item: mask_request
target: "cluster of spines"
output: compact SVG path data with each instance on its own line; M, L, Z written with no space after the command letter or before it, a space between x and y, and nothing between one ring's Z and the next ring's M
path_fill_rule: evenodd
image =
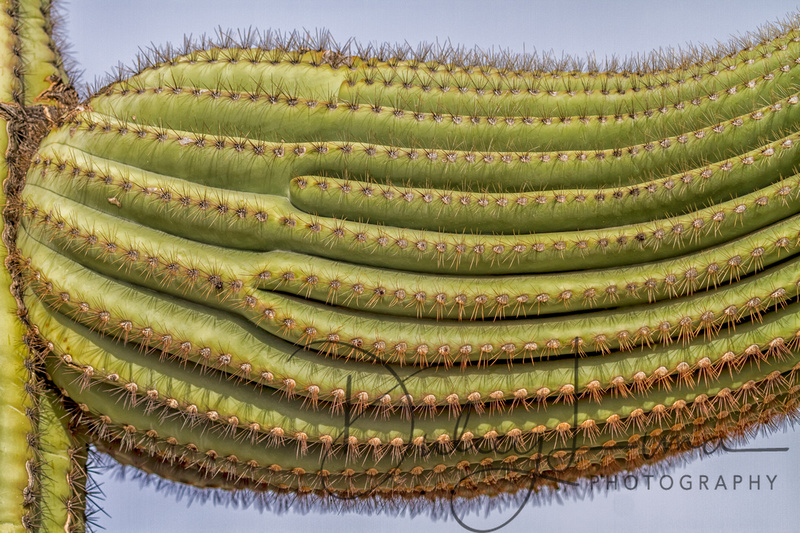
M183 400L179 402L173 399L160 397L158 390L151 387L133 385L124 377L129 370L120 369L120 373L108 371L116 370L113 366L105 370L99 370L100 365L81 364L78 360L86 358L81 356L74 356L60 352L56 346L57 366L67 364L77 376L66 387L75 390L83 390L95 381L104 381L118 387L119 392L123 397L127 397L126 403L136 404L144 401L150 405L162 405L173 408L190 403ZM740 372L742 368L774 358L776 363L782 361L791 354L790 350L796 344L792 340L788 344L781 338L776 338L762 349L756 345L752 345L743 350L742 354L727 353L721 358L722 363L715 366L708 361L698 363L696 374L684 362L681 366L687 366L680 369L680 375L677 379L677 386L694 385L695 379L706 381L719 376L719 371L723 370L726 364L730 365L731 373ZM252 431L254 425L246 423L246 416L240 413L232 417L231 413L221 413L214 411L213 417L210 411L206 410L209 419L215 421L219 420L223 425L232 424L237 425L241 423ZM731 399L729 390L719 392L720 401L731 402L738 402L742 397L746 399L753 385L748 380L742 387ZM94 321L93 329L97 329L101 333L118 335L122 333L113 334L114 330L125 331L123 325L131 323L127 321L120 322L120 326L104 324L98 325L98 321ZM781 372L777 371L769 374L765 379L765 383L770 387L786 382ZM675 410L678 416L689 415L691 411L684 411L688 402L682 401L676 401L670 411ZM204 417L203 411L198 412L197 405L184 407L185 414L191 418ZM168 357L186 358L190 355L183 346L183 342L178 341L181 345ZM283 429L269 428L268 433L275 437L276 432L281 438L285 435ZM612 419L616 420L620 417L609 417L612 432L620 428ZM133 338L134 333L126 331L125 335L132 335L126 338L127 342L135 343L140 339ZM663 409L653 414L659 420L667 411ZM342 405L340 399L337 408L334 394L333 409L341 411ZM543 426L538 426L532 432L539 433L548 430ZM661 385L669 389L668 377ZM795 369L790 364L787 368L791 367L790 377L795 374ZM626 393L623 389L615 392L611 396ZM227 361L220 368L225 368L230 362L230 355ZM288 389L283 392L291 396L292 390ZM284 386L289 380L295 384L294 380L284 379ZM248 376L238 378L247 381ZM557 431L563 431L558 423ZM204 400L199 399L196 403L201 404ZM83 313L93 313L90 309ZM100 317L104 312L96 313ZM165 352L166 347L162 352L162 358ZM700 405L701 410L707 408ZM112 364L109 359L106 364ZM641 423L646 419L640 418ZM583 429L590 430L591 426ZM554 403L559 403L557 398Z
M630 379L613 373L614 363L611 363L611 374L599 381L583 374L580 383L547 381L553 389L543 385L529 390L522 388L504 391L506 378L498 378L496 388L487 382L488 389L470 391L468 375L463 377L464 384L457 385L452 378L449 391L421 390L409 380L402 392L382 394L380 390L358 390L364 404L373 402L387 414L395 409L413 409L433 415L443 406L451 414L460 412L462 402L479 410L512 410L516 407L545 407L549 404L572 403L576 398L599 402L604 395L613 396L643 393L651 389L670 390L673 384L694 384L718 376L726 369L738 372L750 357L759 360L783 359L796 343L797 335L791 328L771 326L776 336L762 347L749 341L728 341L726 352L705 356L682 354L686 359L674 358L674 368L659 366L651 371L630 370ZM332 411L341 410L344 391L340 382L331 384L308 382L300 375L287 375L280 358L273 360L270 368L259 368L259 364L234 348L220 346L223 352L217 353L196 338L176 336L177 331L164 331L131 317L122 316L82 299L80 294L71 294L33 270L28 276L34 293L54 309L91 329L115 338L125 344L129 342L160 353L162 358L176 358L184 362L225 371L259 388L265 386L289 396L299 395L306 398L304 406L316 409L319 401L330 402ZM740 354L730 351L734 345L740 345ZM369 383L367 376L355 383ZM350 377L357 377L360 373L354 369ZM548 364L539 369L545 375ZM160 307L154 301L148 307ZM189 322L187 332L195 327ZM462 389L461 396L452 389ZM517 379L527 371L524 367ZM384 388L390 388L383 379ZM598 368L598 373L608 372Z
M424 271L445 272L455 267L462 271L519 272L525 267L543 270L545 264L553 268L567 256L607 265L622 264L625 258L638 256L648 249L665 257L676 254L682 248L699 249L703 243L714 244L722 241L720 227L726 226L724 234L729 238L744 234L746 229L762 221L765 206L771 206L767 215L774 220L791 213L794 176L734 200L671 218L607 229L532 235L502 236L463 235L421 231L413 233L400 229L313 216L281 206L269 196L262 196L254 203L247 195L201 187L187 195L181 186L172 188L161 181L148 186L131 177L118 177L99 169L70 166L73 177L89 177L89 181L81 181L69 186L93 190L93 208L114 212L123 196L131 192L141 195L136 201L154 215L153 221L165 218L164 206L177 211L192 209L198 226L206 225L242 234L245 225L254 230L279 229L299 252L309 250L308 242L322 243L329 249L331 258L343 257L344 250L363 249L372 251L371 261L378 265L392 264L389 256L402 254L408 263L419 262ZM220 241L213 232L201 237L212 245ZM45 163L43 178L52 159L38 157L34 164ZM67 159L55 163L58 171L67 170ZM790 147L795 143L788 139L781 144ZM612 256L605 254L612 251L623 252ZM777 200L778 205L772 205L770 196ZM116 185L111 189L102 189L106 185ZM110 197L102 196L119 190Z
M781 366L798 343L794 340L788 343L780 336L762 346L750 345L739 353L727 352L715 363L704 357L693 369L684 362L674 374L664 371L601 391L598 386L576 394L574 386L567 384L558 391L547 390L528 400L524 398L505 399L500 391L462 407L455 401L440 407L435 396L427 395L415 400L407 394L394 403L373 399L365 391L357 392L352 400L353 413L370 418L431 419L444 409L449 417L460 414L462 408L479 414L485 410L490 418L501 419L519 406L537 411L551 409L550 416L571 416L570 410L554 407L560 403L569 405L578 400L600 402L601 395L609 398L645 395L651 390L689 389L701 383L712 383L726 370L736 374L749 367L763 364ZM200 395L172 396L160 392L155 382L140 384L133 380L124 366L100 368L87 363L85 358L55 350L56 365L65 366L72 377L66 388L73 391L82 390L96 383L110 385L112 395L131 405L143 404L147 412L159 411L164 418L179 413L187 422L210 421L220 434L237 433L248 434L251 441L281 443L286 439L304 455L312 444L326 452L335 435L325 433L309 434L310 430L302 431L290 421L281 425L270 425L246 418L247 409L223 413ZM592 442L600 436L613 437L630 426L638 429L671 427L692 417L716 415L724 410L736 409L751 396L759 396L759 386L767 394L789 382L793 383L798 367L796 363L788 372L772 371L759 382L746 380L735 391L725 386L712 396L688 393L687 400L679 395L670 405L658 404L649 414L637 408L621 414L613 413L599 419L585 417L576 428L569 419L537 425L529 430L509 429L498 435L510 441L521 438L526 441L537 436L546 440L570 438L575 433ZM421 446L423 442L415 437L410 442L400 437L391 438L377 429L373 431L354 431L347 445L364 449L373 446L378 457L386 453L399 454L408 446ZM344 391L338 388L320 398L319 387L312 385L299 392L307 395L301 405L310 410L305 416L313 418L313 412L322 409L331 412L325 417L343 415ZM219 361L228 354L218 357L215 365L176 349L166 357L184 360L184 364L204 364L209 366L202 372L230 371L230 365ZM299 384L291 378L273 379L275 395L293 397L298 394ZM464 433L461 439L468 450L473 438L490 440L498 437L497 432L485 431L481 434ZM253 382L252 370L241 371L236 381L261 389L261 384ZM455 437L442 432L430 438L439 442L452 441ZM142 342L133 332L130 343ZM347 454L362 456L357 448ZM161 348L162 356L169 348Z
M330 110L345 109L363 114L390 114L399 119L415 122L432 121L440 124L446 119L456 125L476 126L481 124L493 126L503 123L509 126L540 124L546 126L560 123L567 124L574 120L587 125L590 121L620 123L624 121L660 117L692 107L703 108L709 118L719 113L727 114L742 107L728 105L726 96L746 95L754 89L756 94L791 90L795 86L792 76L781 76L791 71L800 61L799 57L771 70L767 69L751 79L739 79L718 89L710 89L701 97L693 93L684 96L679 90L676 94L648 100L600 101L591 105L582 103L559 109L558 115L551 115L544 104L529 109L516 102L501 102L473 105L472 112L467 107L443 103L439 109L421 106L419 99L390 98L379 94L372 97L361 96L357 93L339 96L326 100L304 97L274 82L270 83L255 79L239 88L209 85L192 86L190 81L165 73L155 80L133 78L108 87L100 94L104 97L118 96L125 97L143 96L150 94L158 96L181 95L221 102L230 101L277 104L298 110L320 108ZM761 98L749 97L744 105L750 105L766 99L766 94ZM106 101L101 99L97 104L101 109L105 107ZM541 91L529 89L528 94L536 95ZM592 90L586 90L586 96L594 95ZM546 94L553 97L558 95L551 91ZM567 90L566 95L575 96L573 92ZM780 80L778 86L769 82ZM545 116L533 116L537 112Z
M480 278L468 278L464 281L473 285L465 293L439 295L437 280L408 276L404 277L406 285L370 287L369 281L375 274L364 268L364 278L354 280L344 273L330 278L306 264L302 259L277 261L277 266L265 265L245 275L257 281L259 287L290 292L308 297L313 293L317 299L347 306L350 301L359 302L363 294L371 303L357 308L369 309L382 297L394 298L397 305L412 303L417 314L438 316L448 313L442 306L449 304L487 306L486 311L492 316L491 308L513 305L515 316L519 316L519 307L529 302L537 311L556 312L548 303L561 302L567 307L576 305L578 297L583 299L579 306L593 307L615 302L645 290L648 301L681 295L691 295L694 291L733 281L761 267L764 256L779 259L783 252L790 253L794 245L796 231L790 220L778 224L766 237L755 239L758 232L741 243L737 241L722 248L731 250L720 254L716 260L707 259L709 254L675 262L676 266L657 265L650 271L638 272L634 275L620 272L618 278L604 287L587 284L585 275L571 285L567 281L575 276L563 275L556 292L546 292L540 288L531 293L509 294L508 290L482 292ZM68 175L99 183L110 188L107 194L115 193L108 201L124 199L125 194L136 191L160 204L176 201L186 207L196 206L199 211L212 211L218 216L230 215L234 218L247 218L251 210L202 199L198 200L162 186L151 190L127 179L79 167L73 161L43 159L36 164L43 165L43 174L51 166ZM108 254L166 265L170 264L169 258L153 256L118 237L114 239L81 229L78 223L69 228L55 213L41 210L31 203L27 214L56 230L62 238L74 238L87 244L106 248ZM171 269L172 275L196 271L196 266L184 265L178 269ZM778 192L783 197L793 189L785 184ZM521 278L512 278L511 282L518 288L526 282ZM431 310L425 311L426 295L430 296ZM216 271L200 277L210 280ZM223 284L236 283L237 279L223 280Z
M572 77L617 77L628 80L653 79L661 84L671 81L677 83L684 71L691 77L708 75L753 61L781 50L794 41L797 28L796 16L763 27L757 32L737 37L726 43L719 42L716 46L690 46L683 50L660 50L647 55L631 57L623 61L616 56L599 63L592 54L586 58L553 55L548 53L514 54L504 51L488 53L484 50L473 50L436 44L423 44L416 48L384 44L362 46L351 41L340 44L327 32L282 34L278 32L220 32L213 38L203 36L197 40L186 39L180 46L171 45L146 51L138 57L134 69L121 68L113 81L123 81L140 72L182 62L193 64L202 62L219 63L234 63L241 62L297 65L303 63L315 67L328 64L335 68L345 67L350 70L385 67L448 73L460 73L480 79L526 77L559 80ZM656 82L644 82L640 84L645 87Z
M674 447L662 451L656 438L656 447L642 452L635 443L611 444L608 449L590 452L578 448L574 454L565 449L562 454L544 455L535 453L528 457L507 456L503 461L490 458L472 462L466 460L450 467L440 464L427 467L417 466L407 471L390 471L385 473L373 468L365 469L345 468L338 472L287 467L278 464L262 465L255 460L244 461L235 455L222 456L212 449L201 449L192 443L183 443L171 437L161 438L156 431L139 432L133 425L116 423L102 415L95 417L88 413L76 415L83 429L99 438L105 446L145 456L142 466L152 470L152 459L170 466L158 473L178 480L199 485L224 482L227 486L260 490L285 490L347 495L350 490L356 496L386 496L395 497L423 495L427 492L439 492L441 497L449 493L473 472L491 468L500 472L494 482L501 481L505 470L513 477L513 470L528 472L534 482L566 480L594 475L610 475L619 471L639 467L700 446L715 430L721 439L750 434L756 425L781 423L770 416L785 420L797 406L797 400L792 397L784 401L772 401L749 410L762 409L767 416L743 416L736 421L716 423L716 427L700 430L676 432L676 438L665 439ZM480 494L492 494L492 487L476 485L460 487L458 497L474 497ZM534 484L529 476L518 489ZM506 485L504 491L515 485Z
M641 212L647 210L645 215L652 220L667 209L676 207L677 198L684 201L690 197L696 202L713 199L716 190L734 196L738 185L727 175L731 172L749 176L741 186L753 189L761 179L772 181L781 176L780 163L768 161L776 154L791 158L790 151L797 139L792 135L752 151L718 163L632 185L592 190L554 190L515 192L468 191L430 187L398 186L377 181L318 176L300 176L292 180L289 196L293 204L305 211L343 219L364 219L391 226L403 226L417 229L446 231L507 232L541 231L601 227L605 217L612 216L620 210ZM581 210L573 205L587 203L591 204ZM794 168L788 160L784 168ZM751 165L755 172L746 172Z
M641 144L595 150L500 151L396 146L361 140L277 142L232 135L214 135L207 132L191 132L135 123L100 114L80 114L75 117L67 144L82 151L96 143L109 144L102 138L92 138L97 134L118 134L120 146L130 144L132 149L144 149L147 144L153 149L187 152L202 161L218 150L233 157L232 149L243 163L269 169L276 174L333 174L340 177L370 175L373 180L414 185L469 190L476 187L523 192L562 188L566 186L591 187L591 183L577 181L575 174L579 169L595 185L602 188L616 182L620 186L638 186L642 181L642 172L652 173L664 170L673 175L680 166L685 172L698 167L708 171L709 155L737 149L720 158L720 167L726 163L725 159L739 157L744 143L747 150L754 150L764 144L763 136L772 140L784 137L786 130L794 131L794 109L799 99L795 94L750 115L722 122L688 133L658 137ZM248 191L285 191L285 186L244 175L247 179L239 186ZM215 184L218 177L208 176L208 168L192 163L190 171L207 183ZM122 152L114 158L124 164L130 155ZM455 168L464 175L463 180L451 175ZM708 143L707 149L698 153L697 148ZM491 176L484 175L489 169L493 171ZM548 170L540 175L529 173Z
M38 222L57 230L50 236L75 243L68 247L82 249L84 254L91 250L112 265L123 264L128 272L142 272L134 277L163 291L167 284L186 289L192 287L198 301L206 301L209 296L218 298L221 304L232 311L243 313L264 328L288 340L308 345L324 341L331 353L341 352L336 345L370 346L390 362L412 363L423 367L438 362L446 367L458 362L479 365L498 360L537 359L564 352L596 350L603 354L616 344L624 351L638 347L649 349L654 344L669 344L676 339L685 344L697 336L714 337L721 327L756 317L771 306L780 306L796 292L796 280L787 278L783 281L751 283L753 290L732 299L712 295L699 297L710 301L701 308L697 303L683 311L675 311L659 320L650 315L641 326L604 332L603 320L599 318L590 339L570 336L571 342L561 333L549 338L530 338L521 343L513 340L518 335L508 330L506 339L494 337L453 348L448 344L403 340L389 334L381 335L382 326L376 323L373 341L355 332L348 335L349 327L342 321L335 330L326 331L321 324L314 325L324 313L297 303L305 311L287 312L286 300L247 290L247 279L226 276L222 271L206 271L198 266L178 264L166 257L136 249L123 240L99 237L65 221L51 212L41 212L34 206L29 206L30 213L37 215ZM735 266L751 271L761 270L761 258L768 250L756 244L744 260L739 254ZM792 243L788 237L780 237L772 243L778 253ZM250 277L262 284L273 276L267 269ZM420 306L429 296L417 291L408 298ZM294 279L283 271L276 282L288 284ZM687 286L700 275L695 270L695 278L684 280L683 291L692 292ZM774 270L781 280L780 270L791 269L791 265ZM604 290L606 297L611 298L617 292ZM564 326L550 329L568 331ZM431 333L435 333L437 326L431 325ZM493 329L504 330L500 323ZM728 276L734 278L733 266ZM741 285L731 285L738 292ZM344 348L344 353L353 353L349 348ZM375 320L376 316L359 318Z
M253 428L230 427L239 420L214 411L198 414L196 408L181 414L191 426L224 439L257 442L269 448L288 447L293 454L302 457L318 448L325 459L343 458L344 467L333 475L348 477L355 475L375 476L384 473L376 469L360 470L358 465L371 456L377 462L389 458L397 460L405 454L415 458L416 466L397 470L395 474L417 475L430 471L458 476L464 474L463 469L502 463L531 468L529 461L556 461L570 451L559 447L569 444L572 435L568 422L563 430L556 429L549 438L539 429L526 434L512 428L505 435L490 431L478 439L465 431L456 442L444 432L430 441L416 439L412 442L385 443L374 437L364 441L350 439L345 443L335 441L333 436L323 436L318 442L301 433L292 434L280 428L265 428L262 434L253 436ZM641 460L640 442L652 440L655 449L642 448L649 460L662 458L664 452L681 450L659 450L658 446L680 444L682 435L687 435L690 444L701 443L710 438L726 439L755 423L769 423L777 410L792 413L796 406L797 385L793 385L795 372L782 376L779 372L758 383L748 381L736 395L724 390L713 399L701 395L692 403L675 404L673 411L660 414L658 427L642 434L644 424L638 412L626 421L612 415L603 425L605 438L602 444L583 446L575 450L579 456L588 453L587 459L595 455L595 466L608 466L609 453L624 448L620 457L614 457L615 468L632 468ZM197 452L212 464L223 457L213 449L201 450L191 444L159 434L158 430L141 431L124 419L116 421L106 414L92 412L88 405L80 404L77 415L80 421L104 442L116 442L126 451L133 449L158 455L172 462ZM71 370L74 381L90 386L92 381L118 384L124 395L130 393L130 383L119 385L119 376L94 376L83 382L85 370L79 367ZM263 465L251 459L247 465L260 475L290 470L292 465ZM167 399L163 404L148 407L166 419L173 419L167 411L175 412L174 400ZM544 454L531 447L531 439L547 440L556 450ZM590 424L585 424L575 432L585 432L592 443L601 430ZM446 461L455 454L467 458L452 465L435 465L436 459ZM293 467L310 478L326 474L322 471L299 467ZM246 455L232 460L234 472L246 461ZM482 450L494 451L491 457L473 457ZM164 455L155 451L165 444L171 449ZM579 471L592 466L592 461L586 461ZM72 391L71 396L80 397L80 392ZM517 452L525 449L529 458ZM419 457L433 459L419 463ZM679 438L658 439L671 435ZM70 380L69 372L62 379ZM450 486L457 480L449 479Z
M767 75L767 80L774 80L779 85L733 92L740 103L720 101L715 104L728 113L722 113L699 99L672 105L679 113L673 114L662 104L655 110L637 110L619 106L615 109L578 109L557 117L545 116L536 118L520 109L518 116L502 116L512 110L499 111L500 115L486 108L467 110L417 110L338 99L327 101L302 99L290 94L265 94L255 87L245 93L181 87L177 86L111 90L94 104L95 117L111 119L122 105L128 109L123 128L126 132L167 123L181 123L206 135L239 134L243 129L252 138L249 142L286 140L307 143L321 138L377 145L398 144L402 149L388 148L390 157L406 152L411 157L451 163L499 162L512 163L563 161L586 161L629 154L633 156L659 148L666 149L677 144L695 145L700 137L727 130L767 128L758 122L772 122L783 105L779 100L795 101L797 87L791 72L787 69L781 76ZM212 127L206 123L188 124L180 117L190 111L201 114L219 113ZM528 152L520 154L492 154L493 146L506 146L506 150ZM164 116L152 115L152 109L166 105ZM254 150L267 153L266 146L254 146ZM612 126L617 130L613 137L606 134ZM718 144L730 134L711 141ZM410 149L416 145L426 147L421 151ZM276 131L277 123L290 124ZM751 91L767 92L759 97ZM720 100L715 94L708 97L714 101ZM240 152L249 147L243 142ZM531 146L539 153L530 154ZM303 147L303 154L313 147Z

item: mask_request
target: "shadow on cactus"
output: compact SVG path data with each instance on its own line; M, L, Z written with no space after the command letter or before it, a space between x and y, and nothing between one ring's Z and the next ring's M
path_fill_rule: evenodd
M727 46L646 63L580 66L520 58L494 58L451 50L343 49L323 34L316 40L267 36L196 43L154 53L79 104L53 41L49 0L18 0L2 14L6 50L0 110L8 130L3 240L5 247L2 382L0 525L5 530L83 530L87 444L130 466L193 486L248 490L278 498L287 493L346 507L346 502L441 502L533 490L681 457L703 443L735 440L796 415L798 403L800 247L800 181L798 161L800 31L795 17Z

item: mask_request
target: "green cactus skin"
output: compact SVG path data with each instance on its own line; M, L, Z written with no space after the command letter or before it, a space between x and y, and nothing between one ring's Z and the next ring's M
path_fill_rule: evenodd
M800 33L791 23L745 47L699 62L682 59L658 68L581 72L520 65L520 70L410 58L351 57L326 49L232 46L164 54L77 104L53 41L49 1L12 2L2 37L26 68L3 63L2 118L9 123L4 216L4 306L0 367L0 531L82 531L86 524L86 444L125 464L197 487L292 492L317 498L428 499L500 494L535 484L613 473L683 455L709 440L736 439L795 414L800 401L800 303L800 175L797 149L800 118Z
M0 321L0 330L2 334L0 373L0 389L2 393L0 432L0 449L2 453L0 463L3 473L3 482L0 486L0 500L6 503L0 507L0 527L8 531L22 531L22 520L26 513L24 506L23 490L29 485L29 476L25 466L32 458L26 442L26 435L32 431L31 421L24 415L24 409L30 406L30 398L26 397L25 384L29 377L22 362L28 357L22 342L26 330L16 317L8 310L18 308L10 289L13 277L3 268L2 275L2 283L3 289L0 293L3 311ZM5 153L8 143L8 137L2 127L2 146ZM0 166L0 171L5 176L9 173L4 159ZM4 260L8 253L5 243L2 249ZM3 193L3 201L8 197Z
M77 96L71 88L52 34L54 25L51 14L51 2L44 0L16 0L5 2L0 17L0 45L4 51L0 64L0 147L4 156L0 162L3 187L0 193L2 241L0 252L4 266L0 275L0 447L0 532L41 531L83 531L85 471L81 466L85 460L86 445L76 440L60 419L66 414L60 406L62 400L48 391L41 365L41 352L30 349L31 333L26 309L22 300L22 283L19 277L16 237L19 229L19 197L30 158L41 138L65 109L77 102Z

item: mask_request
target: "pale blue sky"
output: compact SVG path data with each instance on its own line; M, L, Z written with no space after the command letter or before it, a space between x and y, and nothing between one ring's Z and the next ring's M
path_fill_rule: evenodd
M87 83L107 72L119 62L130 64L139 47L170 42L181 43L184 34L213 33L216 27L284 30L328 28L337 40L407 42L413 46L424 40L516 51L550 50L583 56L593 49L597 57L618 56L686 43L710 43L752 30L797 8L793 2L769 0L726 1L674 0L657 2L637 1L434 1L409 0L404 2L354 1L156 0L117 1L103 0L73 0L65 6L67 37ZM800 431L789 431L754 441L750 446L789 446L788 453L741 453L707 457L671 471L676 484L672 490L641 488L601 493L581 502L569 499L546 506L528 506L504 531L667 531L796 531L796 496L800 491ZM99 522L108 532L286 531L319 528L326 532L365 531L463 531L453 520L432 524L427 517L342 515L313 512L303 515L290 511L279 515L272 512L210 505L187 505L152 489L139 490L137 483L115 481L111 475L100 478L106 495L104 507L109 516L100 516ZM488 518L473 515L468 522L473 527L493 527L509 517L493 512ZM723 475L728 490L699 490L700 475L716 481ZM761 491L742 490L750 475L760 477ZM679 489L677 480L684 475L692 476L693 490ZM735 491L730 488L737 474L745 480ZM771 491L765 476L778 476Z

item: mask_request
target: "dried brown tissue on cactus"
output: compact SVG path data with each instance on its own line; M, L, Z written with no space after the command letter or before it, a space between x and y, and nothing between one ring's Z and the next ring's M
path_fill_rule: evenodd
M13 454L3 457L2 522L18 529L82 529L85 525L87 445L145 473L197 487L304 496L304 501L341 508L358 503L439 506L448 499L506 495L670 461L709 441L735 441L794 418L798 402L798 249L800 234L798 158L800 31L796 15L721 46L604 65L489 56L449 49L339 48L323 33L316 40L268 33L238 42L231 35L153 52L78 103L53 37L50 2L20 0L9 7L5 27L17 67L10 69L0 110L10 129L3 232L8 301L3 327L13 333L3 348L4 405L24 414L0 430Z

